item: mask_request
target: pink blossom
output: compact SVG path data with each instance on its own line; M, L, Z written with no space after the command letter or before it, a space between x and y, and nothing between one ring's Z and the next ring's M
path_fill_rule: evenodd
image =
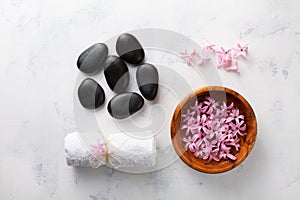
M90 155L94 158L97 158L97 155L100 154L106 154L107 152L107 147L105 143L100 143L98 139L97 145L91 145L91 147L93 151L94 152Z
M195 125L196 125L196 129L199 131L203 131L204 133L208 133L209 130L208 130L207 126L206 115L204 114L201 116L198 115L197 117L197 121Z
M206 133L202 133L202 131L197 130L195 134L193 135L192 140L193 142L198 143L198 141L201 141L202 143L202 139L205 134Z
M239 123L235 125L235 130L233 132L234 137L236 134L237 134L241 136L247 135L246 134L246 132L244 132L246 129L246 124L244 124L244 121L243 121L239 122Z
M210 59L210 58L207 54L205 57L201 56L199 52L197 50L193 50L193 52L189 54L187 51L186 49L184 52L180 52L181 56L186 62L188 66L191 66L193 60L197 61L198 59L198 65L201 65L209 61Z
M191 110L193 110L197 112L201 111L199 112L201 112L202 108L202 102L200 103L197 101L195 101L195 105L191 107Z
M186 149L193 153L195 157L210 161L212 160L217 161L223 159L227 159L235 160L236 158L232 153L232 149L239 150L240 148L240 137L243 137L247 134L246 129L245 119L244 115L240 114L239 109L232 103L228 105L224 102L221 103L210 97L206 97L202 102L195 101L195 105L187 109L186 113L182 113L183 125L182 123L181 128L186 130L183 140Z
M216 51L217 57L217 66L220 67L228 66L232 61L232 56L231 58L230 52L233 50L231 49L226 50L222 47L221 46L221 51Z
M231 108L232 109L234 105L233 102L228 106L227 105L224 101L223 104L222 103L221 108L222 112L227 112L225 113L231 112Z
M184 137L183 140L184 143L185 141L185 150L187 150L188 149L191 144L192 146L193 140L192 142L192 137L190 136L186 137Z
M238 63L235 61L233 61L229 63L227 64L229 65L225 65L224 68L226 71L231 71L235 72L240 73L238 66Z
M230 119L235 120L236 124L239 123L240 120L244 120L244 115L242 115L239 113L239 109L236 108L231 110L233 111L230 113L227 121L230 121Z
M216 108L219 104L219 103L215 101L215 100L210 97L208 97L204 102L204 104L207 106L205 106L201 109L206 110L203 112L206 112L208 114L212 114L214 109L215 111L216 109Z
M198 64L199 65L200 65L204 64L210 60L210 58L207 54L205 57L201 57L200 55L199 60L200 60Z
M190 132L191 134L192 132L192 134L196 131L194 130L198 128L196 124L195 124L193 119L191 119L187 121L187 123L182 125L181 128L181 129L185 129L186 130L185 135L188 136Z
M198 115L201 113L205 113L208 108L208 106L207 105L203 105L202 101L201 103L198 103L198 101L196 101L194 106L191 107L192 110L196 111Z
M214 47L217 45L209 43L206 39L204 39L205 45L203 48L203 51L208 52L213 52L214 53L216 51Z
M186 62L189 67L191 64L191 60L192 62L193 56L189 54L188 53L186 49L184 52L180 52L181 56Z
M227 50L225 50L222 46L218 52L215 48L216 45L214 44L209 43L205 38L204 40L205 44L202 50L204 52L211 52L216 55L217 59L217 64L215 65L219 68L224 68L226 71L231 72L235 72L239 74L240 72L239 68L238 67L238 62L233 59L243 58L247 59L248 57L248 45L243 46L239 43L237 43L237 48L231 48ZM192 62L195 62L199 64L197 65L201 65L209 61L212 58L208 55L204 56L201 56L199 52L195 49L192 53L188 53L186 49L184 52L180 53L182 58L185 60L188 66L191 66ZM233 53L233 58L232 56Z
M241 46L240 43L237 43L237 47L239 48L234 48L234 58L238 59L239 58L243 58L247 59L248 57L248 45Z
M217 54L217 67L222 67L227 71L231 71L239 73L238 65L236 61L233 61L230 52L233 50L231 49L225 51L221 46L221 51L218 51Z
M195 114L195 111L192 111L191 113L190 109L188 109L186 114L182 114L183 120L183 121L187 121L191 119Z

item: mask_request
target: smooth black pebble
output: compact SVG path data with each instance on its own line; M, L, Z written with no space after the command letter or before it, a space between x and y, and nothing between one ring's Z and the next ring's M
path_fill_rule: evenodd
M85 73L92 74L97 72L101 70L102 66L102 65L108 54L108 48L105 44L101 43L96 43L87 49L82 53L80 55L77 61L77 66L79 70Z
M128 92L126 93L120 94L112 98L109 103L107 109L111 116L117 119L122 119L126 118L135 113L143 107L144 103L144 99L139 94L132 92Z
M116 56L108 56L104 63L104 74L108 85L111 89L113 91L117 93L121 93L125 91L128 85L130 80L130 76L128 70L128 68L126 64L123 60Z
M96 109L98 108L104 103L105 99L105 93L102 87L94 80L90 78L88 78L84 80L83 81L80 85L78 90L78 94L79 100L82 106L88 109Z
M136 78L139 89L142 95L148 100L154 100L157 94L158 90L158 86L159 76L158 71L154 65L146 63L139 66L136 72Z
M133 35L126 33L122 33L118 38L116 44L116 49L117 53L120 57L122 59L127 62L131 64L135 64L135 65L140 63L144 60L145 54L145 53L143 48L137 39Z

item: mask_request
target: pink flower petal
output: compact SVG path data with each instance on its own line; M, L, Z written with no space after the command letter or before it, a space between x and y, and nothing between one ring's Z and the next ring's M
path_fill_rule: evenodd
M213 98L209 97L201 102L196 101L194 106L191 106L186 113L182 114L183 122L181 129L186 131L186 137L182 139L185 144L185 148L192 152L195 157L207 160L213 160L218 161L222 159L228 158L233 160L236 159L234 155L232 155L231 150L233 147L237 152L240 148L240 141L239 137L242 137L246 135L246 125L244 119L244 115L239 114L239 109L235 107L232 102L229 106L224 102L216 102ZM195 50L193 54L198 54Z
M231 159L232 160L236 160L236 157L231 154L227 154L227 157Z

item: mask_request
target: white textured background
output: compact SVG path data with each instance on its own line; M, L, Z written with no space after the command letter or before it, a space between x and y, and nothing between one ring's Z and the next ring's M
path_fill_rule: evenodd
M67 199L77 200L90 199L94 200L141 199L231 199L300 199L300 125L299 121L300 81L300 2L296 0L207 1L151 0L120 1L108 0L103 1L89 0L1 0L0 5L0 131L0 200L19 199L41 200L52 199L62 200ZM75 65L78 53L90 44L107 39L121 32L144 27L169 29L186 35L200 42L203 35L218 44L228 48L234 46L238 40L249 44L251 58L246 62L240 62L241 75L219 71L224 84L238 91L247 98L255 109L259 124L258 140L252 153L242 165L227 173L219 175L209 175L197 172L187 167L179 160L171 166L160 171L141 175L126 174L106 168L96 170L88 169L73 169L65 165L63 150L63 139L66 133L76 128L72 108L74 85L78 71Z

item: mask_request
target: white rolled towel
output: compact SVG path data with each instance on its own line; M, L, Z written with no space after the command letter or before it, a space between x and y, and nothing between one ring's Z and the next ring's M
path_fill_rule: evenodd
M139 139L130 137L122 133L118 133L109 135L105 141L107 142L107 150L109 155L106 161L106 165L112 165L109 163L114 163L119 162L117 167L124 168L142 168L142 169L154 167L156 163L157 152L156 151L156 143L153 137L145 139ZM91 165L90 161L93 150L85 146L81 140L78 133L69 133L65 138L65 155L68 166L86 167L90 167ZM108 158L114 161L112 162L107 162ZM116 168L116 165L111 166ZM95 140L95 145L97 142Z
M65 155L66 161L69 166L82 167L88 167L90 166L89 161L90 152L88 150L81 142L79 134L75 132L71 133L70 133L66 136L65 137L64 143L65 147Z

